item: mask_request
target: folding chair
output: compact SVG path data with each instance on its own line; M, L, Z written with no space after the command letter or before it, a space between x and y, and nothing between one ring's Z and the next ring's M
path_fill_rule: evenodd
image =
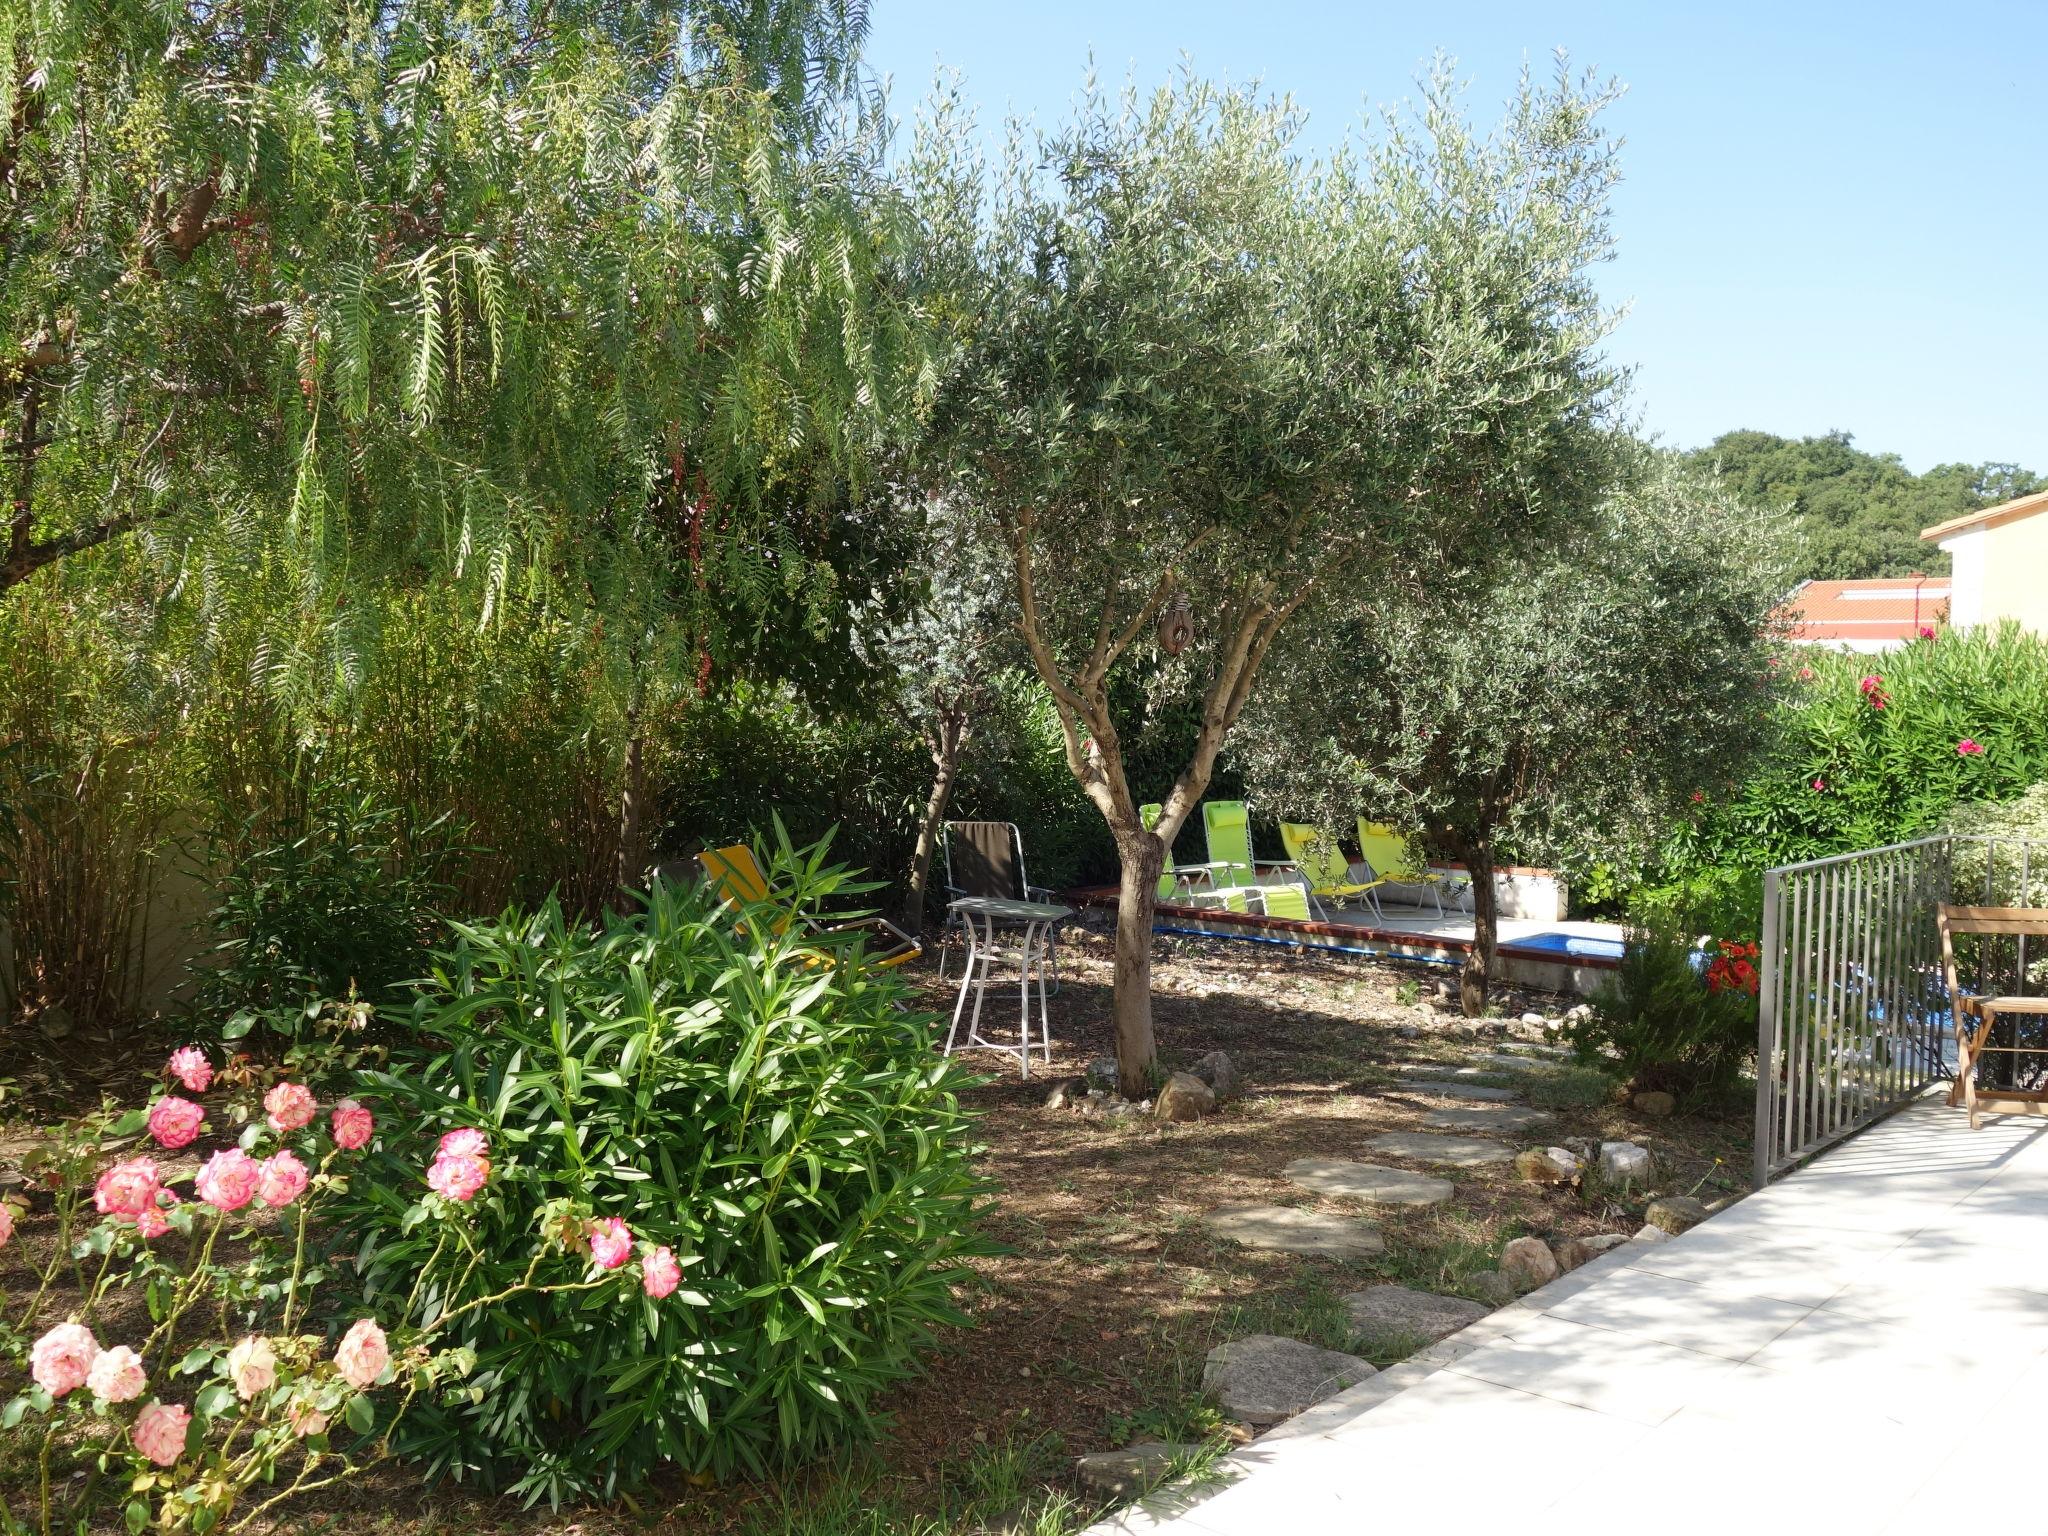
M1369 821L1361 815L1356 824L1363 863L1379 883L1422 888L1430 895L1440 916L1444 914L1443 887L1452 877L1436 874L1414 858L1409 839L1391 824Z
M752 848L742 843L700 853L697 857L708 879L728 906L743 909L749 906L777 904ZM878 947L866 957L877 968L893 968L918 958L924 952L918 940L881 916L874 915L841 920L803 918L804 925L814 931L837 933L865 931L873 935ZM786 911L774 928L779 934L797 915Z
M1052 889L1029 884L1020 829L1014 823L997 821L948 821L942 830L947 869L946 888L951 898L978 897L1051 903L1055 899ZM1046 935L1054 993L1059 989L1056 930ZM958 926L958 916L948 913L947 927ZM941 950L940 977L944 980L946 955Z
M1327 920L1325 901L1345 902L1363 894L1376 916L1382 916L1375 888L1386 883L1382 877L1363 882L1352 880L1350 867L1333 841L1316 825L1280 822L1282 841L1303 879L1309 899L1314 904L1319 918Z

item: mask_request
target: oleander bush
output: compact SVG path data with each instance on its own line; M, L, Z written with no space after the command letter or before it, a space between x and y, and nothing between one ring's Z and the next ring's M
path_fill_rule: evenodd
M1754 943L1738 939L1699 939L1694 925L1680 918L1631 929L1621 965L1591 999L1592 1015L1568 1026L1567 1035L1583 1064L1618 1073L1633 1090L1659 1090L1690 1101L1732 1086L1755 1051L1757 1039L1757 951Z
M473 1208L480 1228L470 1261L430 1301L457 1308L518 1279L518 1238L558 1201L581 1202L675 1252L683 1275L671 1305L618 1312L563 1296L530 1295L466 1316L457 1334L477 1360L472 1397L421 1404L402 1441L433 1472L548 1500L618 1492L666 1461L692 1474L761 1473L864 1433L876 1391L907 1373L935 1328L964 1321L950 1298L961 1260L983 1249L972 1231L981 1187L970 1167L973 1127L958 1101L959 1068L934 1053L930 1018L903 1011L901 985L865 963L863 940L789 919L865 890L826 862L824 844L797 853L784 841L769 860L775 903L733 912L700 891L657 882L634 912L574 921L554 902L455 929L415 1004L416 1041L364 1085L408 1143L464 1127L482 1130L495 1150L493 1179ZM388 1178L357 1178L341 1225L371 1300L407 1294L450 1239L418 1221Z

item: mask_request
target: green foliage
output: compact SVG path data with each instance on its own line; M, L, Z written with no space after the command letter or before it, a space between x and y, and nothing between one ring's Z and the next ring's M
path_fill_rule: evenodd
M662 1461L714 1475L759 1474L864 1432L875 1391L906 1373L933 1328L962 1321L949 1299L959 1260L975 1251L971 1129L955 1097L959 1069L932 1052L929 1020L899 1010L900 984L863 968L859 938L811 935L785 917L858 889L816 849L796 855L784 844L771 861L776 905L734 914L701 892L656 884L640 911L595 925L570 922L555 904L458 929L415 1006L417 1043L365 1087L387 1119L423 1137L457 1125L481 1126L503 1160L478 1206L475 1260L441 1298L447 1306L498 1290L513 1277L515 1241L553 1200L583 1200L678 1254L684 1285L668 1303L615 1316L552 1297L482 1311L464 1326L483 1390L427 1406L408 1444L433 1473L478 1478L535 1500L610 1491L640 1482ZM348 1239L372 1296L405 1294L439 1238L407 1219L420 1170L393 1162L354 1181Z
M2048 641L2009 626L1996 631L1948 631L1890 653L1860 656L1806 648L1782 648L1776 665L1791 685L1774 718L1774 746L1752 773L1702 779L1707 799L1673 845L1666 863L1680 879L1717 866L1752 870L1901 841L1933 832L1962 806L2013 799L2048 776ZM1982 747L1978 754L1958 751L1966 740Z
M1697 947L1694 929L1662 924L1632 929L1620 967L1592 998L1593 1015L1568 1026L1567 1035L1585 1065L1621 1074L1633 1089L1665 1091L1686 1099L1730 1086L1757 1045L1757 1001L1741 989L1711 989L1706 978L1707 953Z
M1787 507L1799 525L1801 548L1796 575L1809 578L1848 579L1947 571L1949 556L1918 538L1923 529L1957 516L2043 489L2048 480L2010 464L1944 464L1916 477L1892 454L1876 455L1856 449L1845 431L1795 440L1755 431L1728 431L1686 457L1756 504Z
M433 915L452 893L435 872L458 853L434 826L402 848L396 811L347 781L315 770L305 790L304 810L290 834L266 838L254 822L211 831L207 866L218 898L206 921L217 942L193 968L198 983L194 1012L201 1026L217 1028L228 1039L240 1038L258 1023L291 1038L331 999L359 999L376 1009L398 1000L400 985L423 974L437 922Z

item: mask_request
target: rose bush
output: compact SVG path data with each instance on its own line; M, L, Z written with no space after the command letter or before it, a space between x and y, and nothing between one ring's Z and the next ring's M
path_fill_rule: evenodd
M420 1401L398 1439L437 1471L548 1499L613 1492L669 1460L690 1473L762 1472L862 1431L876 1389L903 1375L935 1325L959 1320L949 1293L959 1259L977 1250L969 1126L955 1095L958 1068L934 1053L930 1020L900 1010L901 984L859 963L855 936L813 933L788 918L847 889L816 851L773 859L776 904L735 914L702 894L658 884L639 911L594 925L568 921L556 905L458 929L458 943L439 957L390 1069L364 1084L397 1140L373 1151L340 1211L373 1307L415 1293L424 1307L462 1309L515 1275L518 1239L566 1205L593 1215L549 1230L641 1300L637 1307L591 1306L586 1297L532 1294L461 1317L448 1333L475 1357L478 1391ZM400 1147L436 1144L434 1188L476 1236L473 1261L451 1269L452 1230L427 1219Z
M453 1299L481 1235L472 1209L429 1189L426 1147L386 1136L378 1152L380 1174L403 1186L418 1228L439 1236L405 1295L380 1295L370 1307L344 1292L317 1252L323 1207L343 1197L379 1134L374 1110L355 1100L336 1105L323 1131L311 1087L286 1077L256 1101L259 1073L244 1062L222 1073L194 1047L175 1053L166 1071L190 1094L221 1088L215 1103L166 1095L148 1108L122 1112L111 1105L60 1130L33 1168L52 1201L56 1232L24 1293L32 1297L0 1323L0 1393L18 1373L21 1387L0 1410L0 1432L36 1436L34 1487L9 1490L0 1525L7 1533L92 1527L110 1491L129 1530L235 1528L264 1518L296 1494L344 1479L394 1453L394 1438L417 1403L473 1393L474 1354L451 1336L469 1321L516 1302L571 1294L593 1314L626 1308L642 1318L660 1296L653 1284L595 1263L579 1235L598 1221L586 1204L563 1198L536 1210L523 1232L497 1227L493 1286ZM163 1152L187 1150L216 1124L234 1143L184 1153L205 1158L194 1175L143 1151L106 1164L104 1149L147 1136ZM16 1204L0 1201L0 1262L21 1259ZM607 1241L632 1251L635 1236L608 1217ZM118 1292L139 1288L145 1308L115 1306ZM489 1175L482 1138L466 1156ZM651 1276L663 1250L639 1243Z

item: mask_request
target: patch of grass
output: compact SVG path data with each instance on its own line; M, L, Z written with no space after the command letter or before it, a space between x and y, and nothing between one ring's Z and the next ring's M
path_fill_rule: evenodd
M1518 1234L1518 1223L1501 1224L1491 1240L1481 1234L1452 1233L1434 1242L1416 1241L1391 1244L1378 1266L1388 1281L1424 1291L1462 1296L1469 1300L1486 1300L1471 1283L1475 1274L1497 1268L1499 1245Z
M1553 1109L1589 1108L1602 1106L1612 1102L1618 1086L1618 1079L1595 1067L1561 1062L1555 1066L1533 1065L1528 1071L1504 1070L1488 1073L1471 1080L1485 1085L1510 1088L1520 1093L1536 1106Z
M1147 1441L1190 1444L1205 1441L1221 1433L1227 1423L1219 1407L1199 1393L1189 1393L1163 1404L1139 1409L1131 1414L1112 1414L1107 1421L1107 1433L1113 1445L1120 1446Z
M1365 1359L1379 1369L1384 1369L1398 1363L1432 1343L1427 1335L1407 1333L1361 1334L1346 1351Z
M1218 1342L1261 1333L1289 1337L1334 1350L1346 1350L1353 1336L1349 1313L1337 1291L1323 1278L1315 1275L1294 1291L1262 1294L1227 1311L1220 1326Z
M1396 1003L1403 1007L1414 1007L1421 1001L1421 988L1419 983L1413 980L1404 980L1397 983L1394 994Z

